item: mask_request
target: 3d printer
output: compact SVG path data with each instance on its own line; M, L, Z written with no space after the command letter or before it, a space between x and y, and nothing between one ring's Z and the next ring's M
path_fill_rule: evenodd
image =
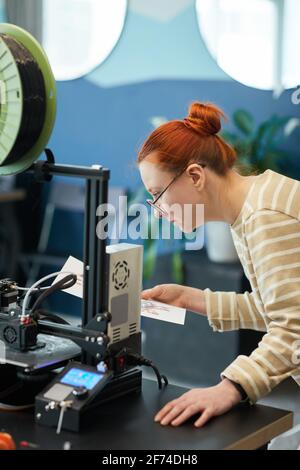
M54 292L68 288L76 282L76 275L67 272L62 279L45 288L42 284L54 275L46 276L28 289L22 288L10 279L0 279L0 409L20 409L35 404L35 421L41 424L75 431L79 431L83 417L94 407L128 393L141 391L142 375L139 365L151 366L155 372L159 386L168 381L150 361L141 356L140 295L142 284L142 246L124 243L107 246L105 237L97 237L96 228L99 218L96 210L99 205L107 203L109 170L101 166L87 167L56 164L52 152L45 148L53 128L56 111L56 95L55 82L47 57L38 42L27 32L13 25L0 24L0 79L2 86L0 117L0 175L9 175L26 171L39 181L50 181L53 176L77 177L85 180L86 198L84 233L84 260L82 321L80 326L73 326L64 319L41 308L43 300ZM28 307L31 293L39 294L34 304ZM48 159L35 162L44 150Z

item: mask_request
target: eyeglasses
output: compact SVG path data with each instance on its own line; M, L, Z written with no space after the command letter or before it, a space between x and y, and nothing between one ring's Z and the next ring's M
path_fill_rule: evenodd
M190 162L187 166L183 167L185 168L177 174L175 176L168 185L164 189L154 200L148 199L146 201L153 209L158 211L161 215L165 215L166 216L168 215L166 211L157 204L157 202L167 190L174 182L178 178L184 173L187 168L192 162ZM205 166L206 168L206 164L198 163L197 161L198 164L204 168Z

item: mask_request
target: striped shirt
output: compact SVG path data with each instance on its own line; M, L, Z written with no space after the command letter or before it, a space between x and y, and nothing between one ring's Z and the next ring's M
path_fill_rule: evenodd
M209 323L215 331L226 331L247 328L266 332L258 346L249 357L240 355L220 374L240 384L247 393L252 403L267 394L279 383L291 375L300 386L300 182L267 169L265 172L255 177L238 217L230 227L237 252L251 286L251 291L240 294L233 292L213 292L208 288L204 290Z

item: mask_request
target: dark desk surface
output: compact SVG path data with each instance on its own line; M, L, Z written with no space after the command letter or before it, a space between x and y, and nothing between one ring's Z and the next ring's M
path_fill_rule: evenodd
M253 449L261 447L278 435L292 427L293 417L291 411L285 411L260 405L252 406L241 405L225 415L215 418L201 429L196 429L191 421L179 427L162 426L153 421L154 415L164 404L184 393L186 389L171 385L162 391L158 390L156 382L144 380L142 394L129 395L110 403L95 411L93 415L93 421L79 434L62 431L60 435L56 435L56 430L36 425L33 421L33 412L0 412L0 428L12 434L17 444L23 439L37 444L43 449L62 449L64 442L69 441L72 445L72 449L135 450L139 449L152 450L159 449L163 450L174 449L178 450L225 449Z

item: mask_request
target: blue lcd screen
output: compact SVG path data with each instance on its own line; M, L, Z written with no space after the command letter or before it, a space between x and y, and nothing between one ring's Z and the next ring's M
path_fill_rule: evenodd
M91 390L102 378L104 374L100 374L87 371L75 368L71 368L61 379L61 383L77 387L81 387L82 386L89 390Z

